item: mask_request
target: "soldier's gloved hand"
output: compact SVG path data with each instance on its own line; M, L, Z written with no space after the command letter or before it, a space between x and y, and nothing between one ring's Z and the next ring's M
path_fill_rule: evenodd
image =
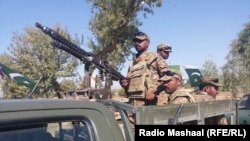
M155 94L154 91L149 91L146 95L146 99L149 100L153 100L155 98Z

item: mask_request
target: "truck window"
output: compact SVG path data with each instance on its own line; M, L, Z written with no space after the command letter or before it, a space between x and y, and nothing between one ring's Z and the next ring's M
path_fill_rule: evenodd
M239 100L238 104L239 108L247 108L248 104L247 106L247 101L250 101L249 97L248 96L244 96Z
M85 122L86 121L57 121L55 122L50 122L35 124L25 124L7 127L2 128L1 126L0 129L0 140L3 141L93 141L93 133L91 133L91 129L90 124Z

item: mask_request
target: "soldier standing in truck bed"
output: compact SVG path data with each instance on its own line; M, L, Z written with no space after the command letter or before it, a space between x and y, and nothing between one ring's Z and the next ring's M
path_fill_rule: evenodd
M135 49L136 49L137 53L133 58L133 59L130 64L128 71L127 78L120 81L121 86L124 88L127 95L129 99L129 103L135 106L157 105L156 104L157 101L155 93L159 83L158 81L161 76L162 76L163 72L168 70L168 66L165 61L161 56L156 53L151 52L148 48L150 43L150 39L148 35L146 33L142 32L137 32L139 33L136 33L133 39Z
M157 53L162 56L162 59L163 57L166 61L169 57L171 51L172 53L172 48L169 44L165 43L161 43L157 45ZM161 91L158 96L157 101L157 105L163 105L168 104L168 98L169 94L165 93L165 91Z

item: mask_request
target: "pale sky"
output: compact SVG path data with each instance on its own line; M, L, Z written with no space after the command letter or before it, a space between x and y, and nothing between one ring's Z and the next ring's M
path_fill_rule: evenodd
M151 40L150 49L151 51L155 51L158 43L165 42L171 45L173 50L167 62L170 65L193 65L202 68L202 66L206 60L211 60L215 62L218 68L223 66L226 62L225 58L229 51L229 47L233 39L236 39L239 32L244 29L244 24L249 22L250 10L250 0L164 0L161 8L154 8L154 15L148 15L147 19L143 19L142 16L139 16L143 23L140 29L149 34ZM64 27L73 35L76 33L79 35L84 35L85 43L92 34L88 28L88 23L92 15L90 11L90 5L87 4L85 0L0 0L0 37L1 49L0 53L6 52L9 45L11 44L12 32L22 33L24 27L35 27L35 23L39 22L46 26L51 27L57 23L60 23ZM122 74L126 75L127 67L122 70ZM87 46L83 45L81 47L87 50ZM124 65L127 66L128 62Z

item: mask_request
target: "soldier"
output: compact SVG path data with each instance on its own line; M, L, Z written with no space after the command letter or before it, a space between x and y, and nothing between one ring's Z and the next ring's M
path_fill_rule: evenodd
M223 87L223 85L219 84L219 82L218 78L207 77L203 77L201 80L201 84L199 86L199 91L194 95L197 102L214 101L219 92L218 91L219 87ZM228 124L226 119L225 116L226 115L220 115L218 116L206 119L205 122L205 124L212 125L226 125Z
M166 60L169 58L169 53L172 52L172 47L166 43L161 43L157 45L157 53L160 55Z
M168 59L170 54L168 53L172 52L172 47L166 43L161 43L157 45L157 53L160 55L166 60ZM157 105L163 105L167 104L168 100L168 96L170 95L164 92L166 91L162 91L158 96L157 101Z
M165 90L166 93L170 94L168 102L170 104L178 104L187 103L191 103L195 102L195 100L192 94L190 93L182 87L182 75L179 71L170 69L163 74L165 75L158 80L160 81L164 84Z
M214 101L216 98L216 94L217 96L219 92L218 91L219 87L223 87L224 86L218 83L220 81L216 78L208 77L203 77L202 79L201 77L201 82L199 86L199 91L195 93L195 95L196 101L200 102L209 101Z
M133 58L130 65L128 70L128 74L126 79L120 81L121 86L124 88L129 99L129 103L135 106L154 105L156 105L157 100L156 99L155 92L159 83L158 81L163 72L168 70L168 67L165 61L161 56L156 53L151 52L148 48L150 43L150 39L148 35L147 34L142 32L137 32L139 33L136 33L133 39L135 49L136 49L137 53Z

